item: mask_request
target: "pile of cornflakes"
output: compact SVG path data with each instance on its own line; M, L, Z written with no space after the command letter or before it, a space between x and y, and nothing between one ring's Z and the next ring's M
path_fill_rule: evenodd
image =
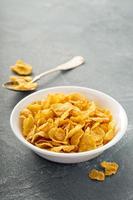
M12 83L12 88L16 90L21 90L23 91L26 90L24 91L29 90L35 90L37 88L38 84L36 82L32 82L32 77L30 76L12 76L11 75L10 80Z
M104 171L93 169L88 173L90 174L88 174L90 179L94 180L103 181L105 180L105 176L110 176L116 174L118 170L119 166L116 162L110 162L104 161L100 163L100 165L103 169L104 167Z
M102 108L95 104L95 102L89 100L84 96L78 93L65 94L61 93L57 93L55 94L49 94L46 99L40 101L36 101L30 104L20 112L20 117L22 132L27 141L40 148L41 148L56 152L63 152L67 153L72 152L81 152L95 149L102 146L110 141L115 136L116 132L115 127L115 123L109 110Z
M30 75L32 72L32 66L30 66L30 65L25 63L24 61L20 60L18 60L14 66L11 66L11 70L19 75Z

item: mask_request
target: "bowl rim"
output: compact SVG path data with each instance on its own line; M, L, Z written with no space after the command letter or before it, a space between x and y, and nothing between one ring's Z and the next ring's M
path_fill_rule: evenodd
M10 125L12 130L14 134L23 144L39 154L44 154L48 156L62 157L69 157L73 158L78 157L87 156L100 153L113 146L123 137L127 129L128 121L127 115L125 110L119 102L117 101L111 96L105 93L98 90L86 87L76 86L54 86L56 87L51 87L39 90L40 91L36 91L29 95L25 97L16 104L11 113L10 118ZM109 142L101 147L99 147L95 149L87 151L81 152L66 153L54 152L44 149L42 149L34 145L29 142L23 137L22 137L14 130L13 123L13 118L16 110L19 105L29 98L30 98L36 94L38 94L49 90L64 89L65 89L67 88L71 89L72 88L83 90L88 90L104 96L108 98L116 104L121 109L125 123L125 124L122 130L117 132L117 133L113 139Z

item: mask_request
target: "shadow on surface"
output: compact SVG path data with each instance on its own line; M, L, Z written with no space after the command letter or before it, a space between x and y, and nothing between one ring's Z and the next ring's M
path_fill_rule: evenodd
M82 199L82 197L87 198L87 193L83 191L88 191L89 186L90 181L87 176L88 170L93 165L93 161L75 164L64 164L52 162L44 159L34 153L32 153L32 157L31 162L28 160L26 161L32 165L34 166L30 175L28 175L28 179L33 183L32 190L37 191L41 197L49 199L62 200L62 199L66 200L68 199L72 200L76 198L77 199ZM29 166L29 164L25 165Z
M17 94L14 94L10 100L10 107L13 108L14 108L15 105L21 100L25 97L33 93L35 91L31 91L27 92L13 92Z

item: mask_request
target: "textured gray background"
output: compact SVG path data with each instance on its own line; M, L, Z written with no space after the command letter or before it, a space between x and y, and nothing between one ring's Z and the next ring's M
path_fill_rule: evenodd
M110 94L115 98L123 105L127 112L129 120L129 126L126 134L119 144L107 151L98 158L88 162L78 164L68 165L58 164L50 162L39 157L25 147L16 139L11 130L9 123L10 113L17 102L27 95L27 93L17 93L5 90L1 88L0 95L0 199L4 200L86 200L90 199L97 200L133 200L133 105L133 0L77 0L73 1L57 0L0 0L0 82L2 83L7 80L10 73L9 66L15 63L18 58L21 58L33 65L35 74L43 71L62 63L75 55L81 55L85 57L86 61L85 65L72 71L65 73L56 73L41 80L39 89L59 85L76 85L94 88ZM102 183L90 181L87 177L88 170L97 165L102 160L112 160L120 163L120 170L114 177L108 178Z

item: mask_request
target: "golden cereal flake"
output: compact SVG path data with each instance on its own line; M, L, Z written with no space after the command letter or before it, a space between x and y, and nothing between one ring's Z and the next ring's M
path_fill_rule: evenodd
M110 162L104 161L100 163L101 167L103 167L105 170L105 175L108 176L112 175L117 173L119 166L117 163L113 162Z
M94 180L103 181L105 180L105 176L104 172L94 169L93 169L88 173L90 174L88 174L90 179Z

